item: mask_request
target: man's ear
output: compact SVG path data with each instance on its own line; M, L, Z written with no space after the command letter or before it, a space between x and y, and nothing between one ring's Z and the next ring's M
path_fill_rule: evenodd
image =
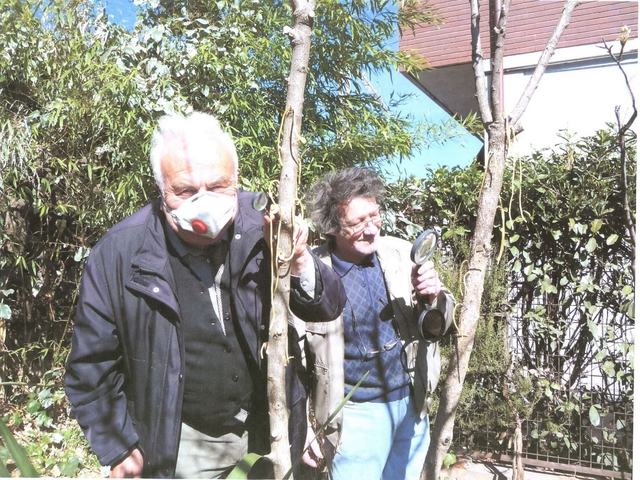
M161 201L161 211L166 212L166 210L163 192L161 191L159 185L158 187L157 183L154 183L154 186L160 197Z

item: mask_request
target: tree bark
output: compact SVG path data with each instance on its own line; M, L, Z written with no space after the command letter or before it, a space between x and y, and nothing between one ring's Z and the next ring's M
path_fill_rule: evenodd
M425 467L424 478L429 480L438 478L443 459L451 444L455 414L462 391L479 319L484 280L491 253L491 236L500 193L505 164L505 142L499 139L505 136L505 122L499 121L489 125L489 152L483 186L479 201L478 218L472 239L470 259L464 279L464 291L459 320L460 330L456 337L455 347L451 356L440 399Z
M459 331L456 335L455 347L452 353L443 387L432 435L432 439L421 477L422 480L438 480L444 457L452 442L454 421L469 363L479 317L485 277L491 254L491 238L503 180L503 176L511 138L516 130L514 126L524 112L550 60L561 34L568 24L570 16L578 1L568 1L552 36L547 44L531 79L511 116L506 116L496 86L498 79L493 78L490 98L487 90L480 36L481 23L479 0L470 0L472 44L472 59L479 110L486 132L488 145L484 178L479 200L477 221L471 241L470 257L464 279L464 289L459 318ZM496 26L496 47L492 53L492 71L496 74L502 70L507 18L511 0L504 0Z
M521 420L517 411L515 414L515 428L513 444L514 442L514 456L512 464L512 480L524 480L524 467L522 461L523 444Z
M269 457L273 464L275 478L284 478L291 467L290 445L288 431L289 415L286 400L285 369L289 359L287 330L290 316L289 310L291 253L293 249L293 235L299 171L299 144L305 88L315 6L315 1L292 0L294 26L285 28L284 33L289 37L292 47L292 59L288 81L287 102L282 121L282 140L279 151L282 164L278 196L279 213L276 244L271 253L276 261L277 274L274 278L273 290L274 294L270 321L268 351L269 356L268 371L268 392L270 408L271 450Z

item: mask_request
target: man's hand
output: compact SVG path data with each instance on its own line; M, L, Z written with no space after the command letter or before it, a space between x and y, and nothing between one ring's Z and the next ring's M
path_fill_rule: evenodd
M143 459L141 451L137 448L135 448L130 455L126 457L119 463L111 468L110 478L141 478L143 467Z
M442 284L439 280L438 274L432 261L428 261L422 265L413 265L411 276L411 282L417 294L425 298L428 303L433 303L436 299L442 287Z
M311 255L307 248L307 244L309 233L309 228L305 221L297 215L294 220L293 245L293 254L291 258L291 274L298 277L302 275L308 262L313 262ZM269 213L265 213L264 218L263 236L267 244L271 246L271 242L277 242L277 232L275 229L278 221L277 214Z
M324 458L323 454L316 438L314 431L310 425L307 430L307 435L305 443L305 451L302 457L302 462L314 468L318 468Z
M311 255L307 248L307 244L309 233L309 228L306 222L300 217L295 217L293 240L294 255L291 261L291 274L294 276L301 276L305 269L308 262L313 262Z

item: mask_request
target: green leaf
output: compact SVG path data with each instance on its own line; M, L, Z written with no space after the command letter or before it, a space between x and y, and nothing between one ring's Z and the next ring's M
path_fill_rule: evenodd
M611 378L615 377L615 365L612 361L608 360L606 361L605 361L601 367L604 372Z
M586 250L588 253L592 253L596 250L597 246L597 243L595 238L591 237L591 239L590 237L586 246Z
M551 279L547 276L546 275L541 279L540 283L541 285L541 289L543 293L551 293L556 294L557 292L557 288L553 285L551 283Z
M27 412L31 414L34 414L40 410L41 406L40 402L37 400L33 399L28 402L26 408Z
M590 408L589 412L589 416L591 424L596 427L600 425L600 416L598 411L594 404Z
M250 471L257 461L264 457L254 453L247 453L240 461L229 474L227 477L229 479L247 479Z
M65 477L72 478L77 477L78 471L80 470L81 462L77 456L73 455L68 458L66 462L62 463L60 467L60 471L61 475Z
M152 39L156 42L160 42L161 41L163 36L163 30L158 28L154 28L150 31L150 35Z
M451 453L448 453L444 456L443 463L444 468L448 468L452 465L457 461L457 459L456 455Z
M593 221L590 228L592 233L596 233L599 231L603 224L603 222L601 219L597 219Z
M11 310L9 306L3 303L0 303L0 319L10 319L11 317Z
M37 472L30 462L25 452L18 444L5 424L0 419L0 434L4 440L4 442L12 456L20 472L23 477L36 478L39 476Z
M617 241L619 237L617 234L611 234L606 240L606 244L610 246L617 242Z
M594 340L599 340L601 335L596 323L589 319L587 319L587 325L589 330L593 336Z

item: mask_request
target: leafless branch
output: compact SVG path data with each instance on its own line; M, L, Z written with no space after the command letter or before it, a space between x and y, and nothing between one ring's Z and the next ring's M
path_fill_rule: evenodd
M533 94L537 88L542 77L557 46L559 40L562 34L568 25L570 17L576 6L581 2L577 0L568 0L561 16L552 35L546 45L535 69L517 104L509 116L511 124L516 124L526 109Z
M471 12L471 25L472 47L472 62L475 79L476 92L481 118L485 127L493 121L491 110L489 105L483 61L483 56L480 32L480 24L481 18L479 10L479 0L470 0Z

